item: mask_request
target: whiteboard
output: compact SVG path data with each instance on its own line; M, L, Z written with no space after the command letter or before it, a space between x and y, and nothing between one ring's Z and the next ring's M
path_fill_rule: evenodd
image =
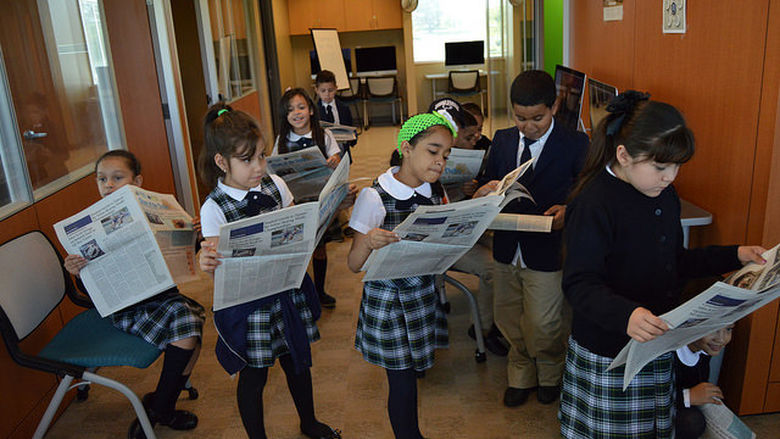
M310 29L310 30L319 61L322 70L328 70L334 73L336 80L337 89L341 90L349 88L349 81L346 69L344 63L338 33L336 29Z

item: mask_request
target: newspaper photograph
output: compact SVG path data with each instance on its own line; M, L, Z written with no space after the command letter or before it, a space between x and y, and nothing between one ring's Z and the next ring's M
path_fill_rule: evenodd
M319 243L335 215L338 207L346 197L348 193L349 183L350 159L346 156L341 161L323 188L319 195L319 223L315 242Z
M127 185L97 202L88 208L55 224L54 229L60 242L69 254L82 255L89 263L80 271L80 276L97 310L102 317L151 297L176 285L197 278L194 247L195 237L192 219L171 195L160 194Z
M438 181L445 185L468 182L473 180L477 175L481 167L485 152L484 150L471 150L459 148L452 148L446 162L446 166Z
M308 201L316 200L333 171L326 163L326 159L318 147L313 146L298 151L266 157L267 167L267 172L275 174L282 178L288 186L296 202L300 203Z
M222 255L221 264L215 269L213 306L215 311L268 296L282 291L300 286L314 248L319 212L318 203L304 203L226 224L221 225L217 252Z
M767 262L762 265L751 263L728 278L728 282L745 285L744 277L749 273L754 277L750 289L740 287L724 282L717 282L703 292L671 311L660 316L670 328L666 333L648 342L640 343L631 339L609 366L610 370L625 364L624 381L624 390L639 371L654 359L667 352L673 351L725 326L731 324L780 297L780 276L776 276L779 265L778 252L779 245L761 255Z
M706 427L704 432L701 437L703 439L756 439L756 434L746 425L724 404L706 404L698 406L706 421Z
M334 137L338 143L343 143L351 141L355 141L357 138L357 128L352 126L337 124L321 120L320 123L321 127L328 129L334 136Z
M503 177L497 186L497 189L488 195L503 195L512 188L517 181L533 164L533 159L530 159ZM531 194L523 186L518 184L518 186L526 193Z

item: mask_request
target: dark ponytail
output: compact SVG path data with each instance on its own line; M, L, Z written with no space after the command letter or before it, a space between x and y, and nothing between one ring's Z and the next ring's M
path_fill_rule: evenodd
M220 101L210 107L204 119L204 144L202 153L200 154L198 166L202 179L211 187L215 187L219 178L224 177L225 173L216 164L214 158L218 153L228 160L232 157L248 158L254 156L258 146L264 150L263 134L258 124L248 113L234 109Z
M295 88L286 91L281 98L278 109L280 117L279 125L280 129L278 139L278 154L284 154L290 152L288 145L288 136L293 129L288 120L287 116L290 111L290 102L294 96L301 96L306 102L312 113L310 117L310 125L313 141L318 147L326 159L328 157L325 143L325 135L324 130L320 125L319 120L320 120L318 108L310 97L303 88Z
M695 145L693 134L687 126L681 113L674 107L666 103L648 100L648 94L630 90L615 97L607 107L608 114L593 131L593 137L584 166L569 198L575 198L607 166L615 160L617 146L624 145L631 158L646 160L653 160L660 163L685 163L693 156Z

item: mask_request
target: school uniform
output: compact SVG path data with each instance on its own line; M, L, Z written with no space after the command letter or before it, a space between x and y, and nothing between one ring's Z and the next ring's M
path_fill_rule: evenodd
M304 342L305 346L293 345L297 339L291 336L291 322L299 325L309 343L318 340L320 336L315 321L312 301L301 289L297 288L282 292L267 298L251 302L253 310L241 310L233 309L228 319L219 319L215 312L215 322L226 328L233 328L233 331L224 331L217 327L220 337L217 343L224 343L228 349L217 349L220 354L238 353L243 363L238 369L245 365L255 368L272 367L278 357L289 354L294 350L308 353L308 344ZM217 187L211 192L201 208L201 221L204 238L218 236L220 225L246 218L247 199L248 191L230 187L219 181ZM292 195L283 180L275 175L268 175L262 179L258 187L251 189L275 200L273 206L265 206L260 209L260 214L277 210L290 205L293 200ZM221 363L230 374L238 370L230 370L219 357ZM235 318L244 318L245 321L235 322ZM310 353L308 363L304 366L310 366ZM235 331L236 326L242 331Z
M494 231L493 256L495 260L494 291L494 317L496 325L511 344L507 366L508 387L519 389L528 389L538 386L553 387L559 385L565 357L565 345L568 332L568 312L560 287L561 271L561 231L543 233ZM531 157L534 164L519 180L532 194L536 203L526 199L510 203L503 212L540 215L553 205L565 205L567 197L583 165L589 139L583 134L569 131L553 121L543 136L533 141L526 139L516 127L496 131L485 171L480 184L493 180L499 180Z
M324 146L316 145L313 140L311 131L302 135L299 135L291 131L287 137L287 146L289 152L293 152L313 146L318 146L325 156L327 158L342 152L334 136L330 130L324 127L324 136L325 144ZM271 155L279 155L279 137L277 135Z
M674 360L676 395L676 419L675 423L676 435L678 439L698 438L702 435L706 427L706 421L698 406L691 406L690 395L690 389L700 384L708 381L710 370L710 356L701 351L694 352L686 345L676 350Z
M338 99L336 96L330 103L326 104L319 100L318 101L318 105L320 120L340 125L353 126L353 119L349 107Z
M658 316L672 309L678 304L685 279L714 275L734 270L740 266L736 246L715 246L697 249L683 249L680 219L680 201L673 186L669 186L656 197L645 196L628 183L619 179L607 167L569 204L566 215L565 242L567 253L563 271L562 289L573 309L573 324L564 374L559 415L562 435L567 438L608 437L666 438L672 436L674 427L673 353L665 353L643 368L624 392L622 386L624 366L607 372L606 367L630 339L626 332L630 315L640 305Z
M397 279L365 282L359 314L355 343L355 348L363 354L364 359L370 363L392 370L413 369L420 372L433 366L435 349L448 347L448 339L446 318L439 302L432 275ZM393 176L400 168L394 167L378 177L370 188L363 189L357 198L349 226L360 233L366 234L375 227L391 231L417 208L419 196L428 199L423 203L442 204L442 196L434 192L429 182L413 189L399 181Z

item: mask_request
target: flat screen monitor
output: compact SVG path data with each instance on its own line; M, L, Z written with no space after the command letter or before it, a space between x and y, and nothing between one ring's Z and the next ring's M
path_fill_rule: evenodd
M312 77L316 76L321 70L321 68L318 56L316 50L310 50L310 69ZM351 49L347 48L341 49L345 68L348 74L351 73Z
M445 66L449 67L453 66L480 65L484 64L484 41L468 41L464 42L445 42Z
M580 72L561 65L556 65L555 74L555 84L557 92L557 96L558 108L555 116L556 122L561 124L574 131L578 130L580 123L580 117L585 83L586 77L585 73Z
M599 81L588 77L589 110L591 126L591 130L595 130L599 124L607 115L606 107L609 103L618 93L618 89L611 85Z
M355 56L356 72L357 76L377 76L397 74L396 53L395 46L381 46L377 47L369 47L355 48Z

